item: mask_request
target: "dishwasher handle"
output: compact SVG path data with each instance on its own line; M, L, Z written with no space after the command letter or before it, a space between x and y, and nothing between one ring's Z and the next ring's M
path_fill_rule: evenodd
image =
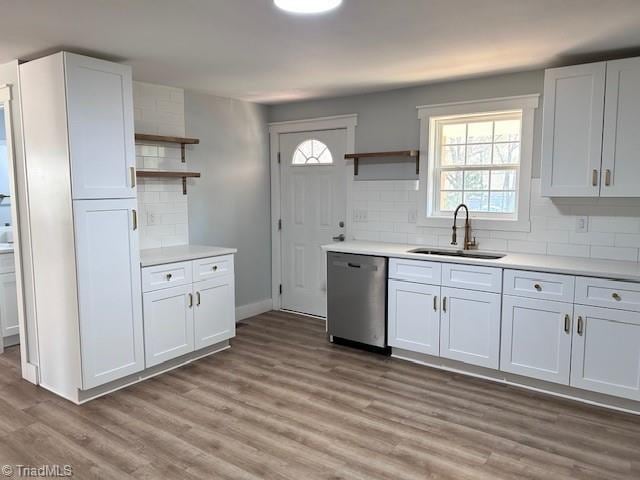
M347 264L348 267L353 268L361 268L361 265L349 262Z

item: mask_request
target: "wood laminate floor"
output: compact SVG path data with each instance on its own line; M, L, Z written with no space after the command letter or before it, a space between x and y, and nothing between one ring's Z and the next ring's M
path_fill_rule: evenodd
M251 319L238 329L231 349L79 407L18 379L19 351L15 347L0 357L0 464L72 464L76 478L151 479L367 479L640 479L640 418L549 397L327 343L322 321L274 311Z

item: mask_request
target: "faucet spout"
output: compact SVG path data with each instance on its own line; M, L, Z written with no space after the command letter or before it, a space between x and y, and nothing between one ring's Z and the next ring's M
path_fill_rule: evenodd
M457 245L457 216L460 209L464 208L466 214L465 223L465 231L463 249L468 250L477 245L474 237L473 242L470 238L470 230L469 211L467 206L463 202L455 209L454 214L454 219L452 229L452 238L451 245Z

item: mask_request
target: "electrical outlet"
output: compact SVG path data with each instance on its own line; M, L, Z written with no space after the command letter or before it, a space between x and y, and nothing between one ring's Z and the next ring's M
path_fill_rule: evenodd
M354 209L353 216L353 218L354 222L359 223L366 223L368 220L368 213L366 209Z
M158 214L151 212L147 212L147 222L146 222L148 226L156 225L159 223L160 219Z
M584 233L588 232L588 221L589 217L587 216L577 216L576 219L575 231L578 233Z

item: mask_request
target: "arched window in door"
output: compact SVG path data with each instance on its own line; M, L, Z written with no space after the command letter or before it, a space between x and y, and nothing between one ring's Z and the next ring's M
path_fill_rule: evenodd
M292 159L292 165L325 165L333 163L333 157L328 147L322 142L315 139L308 139L299 144L294 153Z

